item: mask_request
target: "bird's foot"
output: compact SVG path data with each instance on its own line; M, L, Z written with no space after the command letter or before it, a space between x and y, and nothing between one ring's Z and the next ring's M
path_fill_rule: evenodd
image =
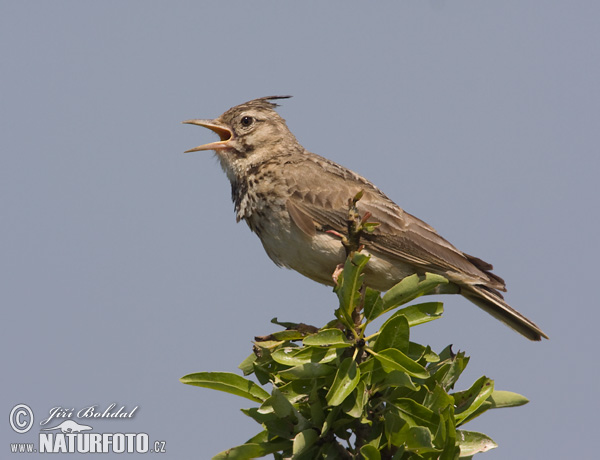
M344 268L344 264L338 264L335 269L332 275L332 278L336 286L338 283L338 279Z

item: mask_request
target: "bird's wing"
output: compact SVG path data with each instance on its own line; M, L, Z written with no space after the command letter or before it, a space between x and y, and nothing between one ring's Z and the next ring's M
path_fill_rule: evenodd
M464 254L439 235L431 226L401 209L370 182L347 169L319 156L307 153L303 161L287 166L296 170L292 174L285 174L285 180L289 193L287 207L292 219L302 231L312 237L316 231L334 230L345 234L347 229L348 201L360 191L364 192L357 206L361 214L371 213L370 222L376 222L380 224L373 233L362 235L366 245L371 252L377 252L392 259L396 258L427 271L439 272L457 277L452 281L462 281L468 284L475 283L483 284L495 289L505 290L504 282L498 277L490 272L492 266L477 258Z

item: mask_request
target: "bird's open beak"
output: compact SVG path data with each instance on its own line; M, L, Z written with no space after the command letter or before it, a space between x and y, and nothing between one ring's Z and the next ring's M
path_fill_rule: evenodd
M218 123L213 120L192 119L181 122L187 124L191 124L201 126L209 129L218 134L220 138L220 141L204 144L186 151L184 153L209 150L220 150L228 147L228 143L233 137L233 133L229 128Z

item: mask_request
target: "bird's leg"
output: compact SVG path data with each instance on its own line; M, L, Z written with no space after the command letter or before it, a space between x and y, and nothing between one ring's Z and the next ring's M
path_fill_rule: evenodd
M332 274L332 278L335 284L337 285L338 281L338 279L343 270L345 264L341 263L336 266L336 267L333 273ZM334 230L329 229L325 232L333 235L339 237L341 241L345 248L347 248L348 240L345 235L342 234Z

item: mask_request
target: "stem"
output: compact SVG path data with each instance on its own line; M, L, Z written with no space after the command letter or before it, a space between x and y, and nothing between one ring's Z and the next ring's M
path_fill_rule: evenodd
M347 223L348 237L343 239L342 242L345 248L347 257L349 257L355 252L360 250L360 239L363 229L363 223L357 207L357 203L363 195L362 189L356 196L348 201L349 210L348 211Z
M344 446L337 441L333 441L336 449L340 455L342 459L347 459L352 460L353 457Z
M378 336L380 333L380 331L378 331L369 336L364 338L365 341L367 342Z
M365 445L366 437L369 432L369 427L366 425L360 422L360 420L356 420L355 434L356 434L355 450L358 454L361 448Z

